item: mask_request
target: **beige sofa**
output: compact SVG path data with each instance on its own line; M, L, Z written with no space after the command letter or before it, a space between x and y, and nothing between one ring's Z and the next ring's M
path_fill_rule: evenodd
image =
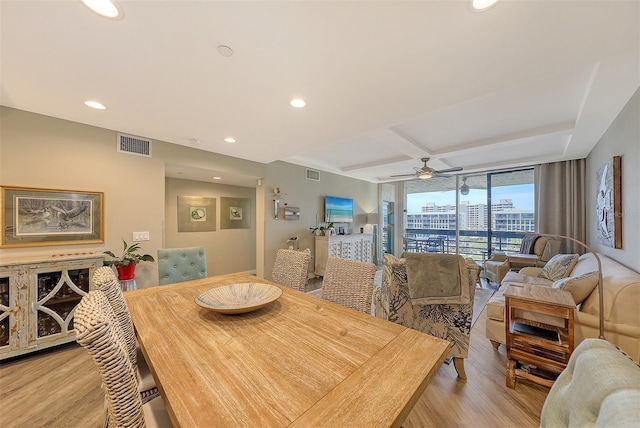
M599 255L602 263L604 302L605 338L619 347L636 361L640 361L640 275L605 256ZM504 290L510 282L551 286L553 282L538 276L542 268L528 267L516 272L509 272L503 280L500 288L488 302L487 307L486 335L497 349L500 343L505 344L504 305ZM597 338L599 333L599 315L598 292L596 287L578 307L575 314L575 342L576 346L586 338ZM597 270L597 262L593 254L589 253L581 256L568 276L575 277ZM554 324L554 319L536 319L544 316L537 314L526 314L541 322Z

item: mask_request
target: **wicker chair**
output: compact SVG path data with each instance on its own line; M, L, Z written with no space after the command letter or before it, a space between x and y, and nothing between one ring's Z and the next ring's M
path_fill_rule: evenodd
M308 267L311 259L310 252L284 249L280 249L277 253L272 275L272 280L280 284L299 291L304 291L308 277Z
M196 247L161 249L157 250L159 285L164 285L205 278L207 277L207 269L206 252L204 246Z
M102 291L107 298L117 320L125 342L130 361L137 375L139 391L142 397L143 403L160 395L155 381L140 350L137 345L137 341L133 325L128 308L123 296L119 282L112 268L104 266L96 269L92 277L93 288Z
M323 282L321 296L322 298L359 311L367 313L371 313L371 306L373 289L373 285L376 268L374 264L352 260L329 257L327 261Z
M454 365L460 379L466 379L466 374L464 368L464 360L468 355L469 341L473 311L473 301L475 294L475 284L477 280L478 266L471 260L465 260L468 282L470 300L469 304L447 304L413 305L410 296L407 277L406 261L388 254L384 256L383 267L383 278L381 287L376 287L374 298L375 316L415 329L451 342L450 354L453 358Z
M74 320L74 325L76 332L76 341L87 350L93 358L102 378L106 402L106 427L172 427L171 423L161 398L159 397L143 405L142 400L137 388L137 379L132 365L129 359L127 347L123 339L122 332L107 298L101 290L92 290L84 297L75 309Z

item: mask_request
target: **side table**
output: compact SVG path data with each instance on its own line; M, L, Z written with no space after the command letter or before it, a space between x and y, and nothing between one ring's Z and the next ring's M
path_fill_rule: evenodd
M539 259L539 256L535 254L530 254L515 253L511 254L507 254L506 256L510 264L515 264L521 266L531 266L536 267Z
M527 284L517 285L510 284L504 292L505 300L505 319L507 355L508 359L507 368L506 386L514 389L516 375L542 385L549 387L553 384L554 380L547 377L545 371L558 374L565 368L570 356L574 349L574 313L576 305L572 296L568 291ZM557 318L562 327L526 319L519 316L523 311L548 315ZM518 367L518 362L529 365L533 370Z

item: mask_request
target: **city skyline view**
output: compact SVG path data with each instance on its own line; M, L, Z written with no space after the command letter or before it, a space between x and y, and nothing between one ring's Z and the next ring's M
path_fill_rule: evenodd
M502 199L511 199L513 203L514 208L525 210L534 210L535 201L533 184L523 184L521 185L516 185L497 187L493 188L492 193L492 198L494 203ZM407 213L419 213L427 203L434 203L437 205L455 205L455 190L430 192L407 194ZM483 189L470 189L469 195L460 195L460 202L467 201L471 204L486 204L487 192Z

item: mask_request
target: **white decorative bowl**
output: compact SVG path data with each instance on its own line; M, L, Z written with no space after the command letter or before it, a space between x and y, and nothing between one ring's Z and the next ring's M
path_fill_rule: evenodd
M275 286L262 283L239 283L213 288L202 293L195 298L195 303L204 308L217 312L227 314L236 314L250 312L261 308L278 299L282 294L282 290Z

